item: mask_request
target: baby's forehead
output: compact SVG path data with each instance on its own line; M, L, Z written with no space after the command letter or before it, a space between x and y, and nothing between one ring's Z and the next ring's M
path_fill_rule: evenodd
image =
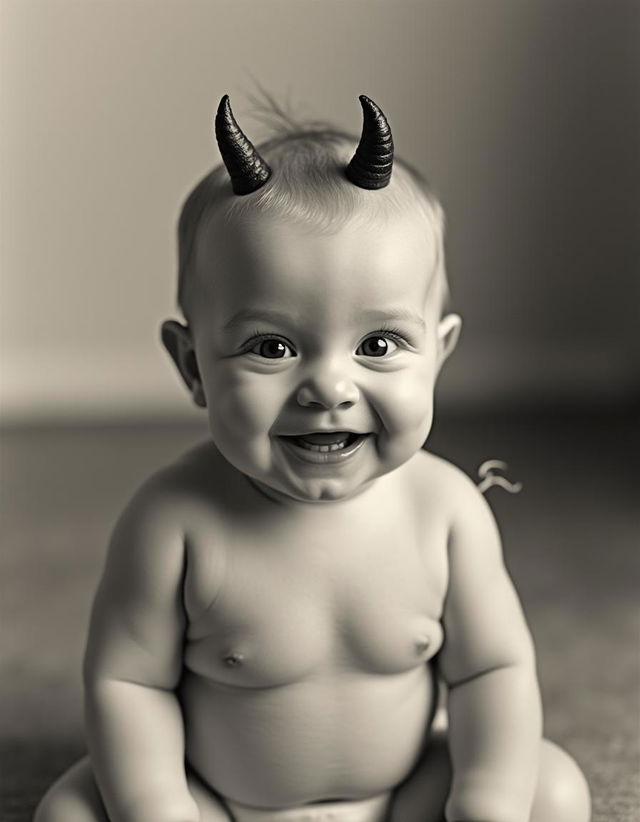
M341 225L330 228L259 212L248 212L241 216L215 215L203 229L198 251L198 299L209 304L217 317L236 313L248 303L257 309L261 306L273 307L312 306L313 310L303 312L312 319L317 314L331 312L350 317L362 308L381 309L391 304L397 311L418 313L423 310L437 276L439 249L436 237L423 218L416 213L400 214L375 220L352 219Z
M278 209L250 208L226 210L219 207L210 211L199 228L196 245L198 267L210 268L213 259L223 263L235 260L260 264L268 256L275 254L286 254L295 248L319 251L338 248L364 252L374 244L392 252L410 245L423 259L427 270L435 263L440 253L441 237L434 220L420 210L410 207L390 209L379 203L375 206L353 210L347 215L327 214L325 219L306 213L303 208L297 214L281 213Z

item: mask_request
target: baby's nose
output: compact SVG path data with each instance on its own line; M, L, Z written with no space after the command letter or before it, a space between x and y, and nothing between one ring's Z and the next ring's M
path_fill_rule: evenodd
M332 409L340 407L347 408L355 404L359 398L359 390L353 382L343 376L333 375L325 375L327 376L310 378L299 387L297 394L297 403L304 407L317 407L325 409Z

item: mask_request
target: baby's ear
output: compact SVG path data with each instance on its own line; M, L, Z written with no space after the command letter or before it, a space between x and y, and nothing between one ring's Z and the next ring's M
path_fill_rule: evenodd
M189 390L196 405L206 408L206 400L198 367L190 329L176 321L170 320L164 322L161 327L161 339Z
M454 350L458 341L461 330L462 320L460 316L456 314L446 314L439 322L437 330L437 355L438 359L437 364L439 370L445 361Z

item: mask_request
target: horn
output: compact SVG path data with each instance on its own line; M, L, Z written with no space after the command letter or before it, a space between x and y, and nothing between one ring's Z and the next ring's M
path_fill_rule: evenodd
M215 120L215 133L221 155L225 166L230 175L233 192L238 195L246 195L262 187L267 181L271 175L271 169L259 154L237 124L231 109L228 95L224 95L220 101Z
M346 174L350 181L359 187L366 189L379 189L387 186L390 180L392 171L394 146L390 128L387 119L381 110L371 99L364 95L360 95L359 99L363 110L363 126L360 141L354 155L346 169Z

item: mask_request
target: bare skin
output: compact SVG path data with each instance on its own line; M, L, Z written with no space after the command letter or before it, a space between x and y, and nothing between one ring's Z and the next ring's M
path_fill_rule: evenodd
M341 799L356 800L391 792L390 820L441 820L452 780L447 743L437 734L428 742L435 701L433 658L442 648L449 561L446 548L455 512L451 491L477 493L454 468L424 452L362 496L330 508L307 506L295 516L231 469L207 443L164 472L141 492L118 530L113 552L122 554L108 567L97 602L88 654L88 696L106 682L120 683L127 701L140 686L175 690L185 717L187 773L180 767L169 785L174 798L181 798L174 817L209 822L231 819L224 798L249 806L276 810ZM175 594L163 606L183 600L184 669L180 670L180 634L167 643L163 613L140 611L138 580L131 579L132 602L122 601L121 561L134 568L129 552L140 522L160 507L166 543L187 545L179 563L167 552L167 568L186 569L174 574ZM52 806L65 807L66 822L107 819L88 760L78 765L58 787ZM571 760L550 744L542 744L544 781L536 787L538 805L568 804L567 781L579 800L580 777ZM130 613L127 628L113 625L113 601ZM152 661L139 659L141 639L161 653ZM397 520L382 522L376 515L382 504L397 512ZM138 819L136 812L115 807L111 819ZM136 755L155 758L153 739L148 739ZM132 783L139 767L132 756L126 764ZM503 586L509 588L504 568L496 566ZM62 817L47 815L46 804L37 821ZM518 610L510 616L525 631ZM136 678L124 682L124 669ZM185 541L183 521L190 523ZM141 564L140 574L153 571Z
M355 222L329 235L277 220L208 226L196 250L202 288L188 327L166 323L163 338L197 404L207 407L212 440L151 479L131 502L115 531L95 603L85 663L87 729L91 761L78 764L44 798L36 822L82 822L108 817L112 822L240 822L299 822L332 817L338 822L431 822L589 822L589 799L584 780L571 758L541 740L541 714L532 643L518 600L503 564L499 536L491 513L475 486L455 468L421 450L431 427L435 380L458 335L459 317L441 314L441 280L424 274L437 268L438 252L423 223L408 213L371 228ZM429 732L436 705L436 673L449 687L447 740Z

